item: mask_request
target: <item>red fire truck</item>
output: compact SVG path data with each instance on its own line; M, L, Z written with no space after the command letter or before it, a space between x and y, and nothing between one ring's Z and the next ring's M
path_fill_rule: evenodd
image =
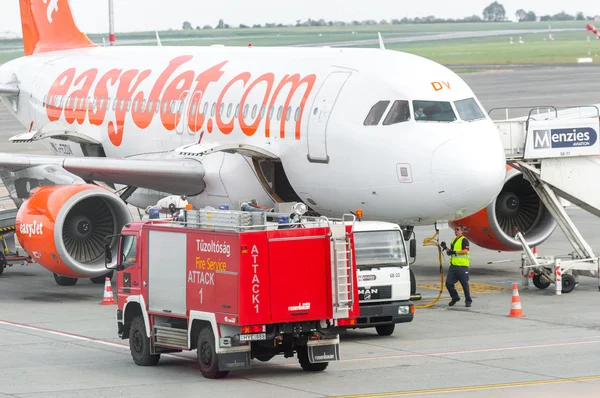
M106 268L117 270L117 316L118 336L129 341L131 354L135 363L142 366L156 365L162 353L170 353L196 349L199 367L206 378L223 378L231 371L250 368L251 359L267 361L280 353L289 358L296 354L302 369L309 371L323 371L330 361L339 360L339 331L355 326L359 311L355 259L353 248L353 223L347 220L311 219L301 217L291 224L285 216L275 216L275 222L266 221L274 215L245 211L226 211L186 210L178 221L154 220L127 224L119 235L112 237L114 244L106 246Z

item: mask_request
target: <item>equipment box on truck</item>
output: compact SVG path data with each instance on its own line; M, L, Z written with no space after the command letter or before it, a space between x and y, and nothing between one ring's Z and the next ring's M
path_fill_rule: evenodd
M411 293L411 285L415 283L411 275L405 242L401 228L396 224L386 222L366 221L357 221L354 226L354 236L360 310L360 315L357 321L356 328L370 328L375 327L378 335L391 335L397 323L411 322L414 317L414 304L410 301Z
M151 221L132 223L125 226L120 236L117 264L108 266L117 269L117 316L118 336L129 340L132 358L137 365L156 365L161 354L196 349L199 367L206 378L225 377L229 371L249 368L251 359L267 361L279 353L291 358L296 354L303 370L323 371L330 361L339 360L339 332L354 323L358 313L356 273L353 245L352 223L332 221L324 218L293 224L265 224L265 214L239 211L223 211L187 210L182 221ZM107 264L112 263L111 248L107 247Z

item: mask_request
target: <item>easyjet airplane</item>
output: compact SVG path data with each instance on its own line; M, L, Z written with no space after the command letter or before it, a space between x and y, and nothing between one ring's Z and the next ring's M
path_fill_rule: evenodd
M444 220L455 221L470 216L473 241L487 247L519 248L498 217L515 214L514 199L528 190L517 172L507 171L503 149L497 130L466 83L449 69L423 58L399 52L376 49L218 47L96 47L76 26L67 0L20 0L25 56L0 66L0 94L3 102L29 131L14 137L12 143L41 140L53 154L48 156L20 155L0 152L0 174L19 208L16 234L23 248L54 274L59 284L70 284L82 277L100 278L104 274L103 237L117 233L132 218L124 201L144 209L166 196L184 194L195 208L253 201L269 208L279 201L302 201L323 216L336 216L362 208L365 219L393 221L408 228ZM531 221L533 228L552 223L540 216ZM114 184L117 194L94 183ZM503 205L497 210L499 193Z

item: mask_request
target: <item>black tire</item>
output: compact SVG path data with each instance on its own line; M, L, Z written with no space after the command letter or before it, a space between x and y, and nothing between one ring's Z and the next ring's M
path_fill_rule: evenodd
M562 293L569 293L573 291L574 289L576 284L575 279L572 275L568 274L563 274L562 285Z
M304 371L312 371L310 372L324 371L328 366L328 362L315 363L311 363L309 359L308 352L308 346L297 347L297 355L300 365Z
M4 270L7 265L7 261L4 256L1 256L0 254L0 277L3 274ZM1 251L1 247L0 249Z
M378 334L378 335L383 336L388 336L393 334L395 328L395 324L390 324L392 325L380 325L375 327Z
M230 371L219 371L218 356L216 352L216 343L213 331L211 326L205 326L198 335L197 340L197 361L201 372L205 378L214 379L218 379L226 377Z
M535 274L532 279L534 286L538 288L539 289L545 289L549 287L551 283L549 282L543 281L541 280L542 274Z
M73 278L69 277L61 276L55 273L54 274L53 273L54 277L56 283L60 286L72 286L76 284L78 280L77 278Z
M155 366L159 362L160 354L151 354L150 347L150 340L147 336L143 316L139 315L132 321L130 328L129 337L130 351L134 362L139 366Z
M115 271L110 271L110 272L104 275L96 277L90 278L91 281L95 284L104 284L107 276L110 279L108 280L112 280L114 272Z
M411 283L410 290L410 295L413 296L416 294L417 285L416 283L416 279L412 269L410 269L410 285Z

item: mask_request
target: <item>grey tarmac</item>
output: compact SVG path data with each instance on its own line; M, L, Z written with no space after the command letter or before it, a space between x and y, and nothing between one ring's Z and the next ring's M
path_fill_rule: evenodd
M164 356L157 367L137 367L129 356L128 341L118 340L115 321L115 306L101 306L103 287L82 279L73 287L57 287L50 273L37 265L7 268L0 281L0 397L159 397L176 392L178 396L196 396L206 390L215 396L306 397L344 396L389 397L410 395L500 397L508 394L550 396L559 395L596 396L600 381L600 312L596 309L600 293L597 279L583 278L573 293L555 296L551 287L542 291L530 284L526 290L520 285L519 253L500 253L472 247L471 282L475 287L473 308L464 308L464 300L448 308L449 297L445 289L440 300L430 309L417 309L413 323L398 325L392 337L380 337L372 330L351 331L343 335L341 346L342 361L331 364L324 373L304 373L295 359L276 358L267 363L254 361L252 370L232 373L225 380L215 381L202 378L195 361L195 352ZM600 70L594 67L516 68L463 75L487 108L519 104L538 105L532 101L552 99L565 105L578 105L582 97L592 98L599 85L593 78ZM421 306L436 297L440 279L436 248L419 246L417 262L413 267L418 283L418 291L425 296ZM7 138L24 130L9 119L3 107L0 111L0 149L5 151L42 153L42 146L7 144ZM577 208L568 208L574 222L594 249L600 247L600 220ZM549 240L537 248L541 255L563 254L573 251L558 228ZM508 318L511 306L512 286L517 282L525 318ZM416 231L417 242L434 234L433 227L418 227ZM443 229L439 240L450 241L452 232ZM511 262L488 264L503 259ZM525 100L523 92L534 98ZM448 269L445 256L444 273Z

